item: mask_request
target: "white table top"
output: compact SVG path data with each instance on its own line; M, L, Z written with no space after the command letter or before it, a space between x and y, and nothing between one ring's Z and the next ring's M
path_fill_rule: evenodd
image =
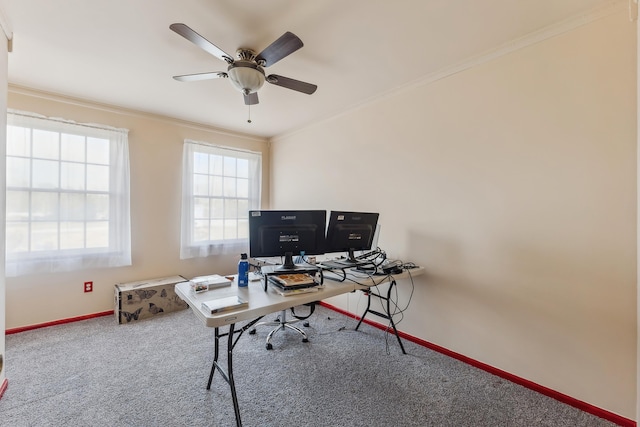
M288 296L283 296L279 294L269 286L265 293L263 281L251 281L247 287L239 288L235 279L230 287L219 288L197 294L192 291L189 281L175 284L175 293L189 305L196 315L200 319L209 327L219 327L246 320L252 320L258 317L290 308L350 292L355 290L355 284L351 282L336 282L329 280L324 280L324 286L316 292L305 293ZM207 313L201 306L202 302L213 299L237 294L249 302L248 308L213 314Z
M175 293L189 305L196 315L200 319L209 327L219 327L242 321L250 320L286 309L336 296L360 289L364 289L387 282L392 278L396 280L411 278L424 274L425 270L422 266L393 275L373 276L349 270L346 281L338 281L341 277L341 273L324 272L325 276L323 287L316 292L305 293L288 296L282 296L269 286L265 293L263 280L257 281L251 281L247 287L239 288L235 276L231 286L215 289L197 294L192 291L189 281L175 284ZM249 302L248 308L213 314L208 313L200 307L204 301L236 294Z

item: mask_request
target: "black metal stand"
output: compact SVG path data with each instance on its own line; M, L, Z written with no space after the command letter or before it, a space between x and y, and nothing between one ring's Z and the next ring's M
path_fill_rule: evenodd
M303 273L307 273L313 276L314 275L319 272L321 280L320 285L323 281L323 273L321 268L314 266L309 266L307 267L298 267L297 269L288 271L275 269L273 271L265 272L263 270L263 287L265 292L267 292L268 286L268 278L270 275L289 274Z
M397 330L395 323L391 314L391 294L392 290L396 285L395 279L391 278L389 284L386 296L381 295L370 290L372 289L363 290L367 295L367 306L356 327L355 330L359 330L358 329L368 312L383 318L389 320L401 349L403 354L407 354L405 350ZM382 300L386 301L386 314L374 310L370 308L372 295Z
M206 389L210 390L215 371L219 371L221 375L230 387L234 409L237 427L242 427L240 414L240 410L236 391L233 373L233 350L242 333L250 328L264 317L260 316L238 330L235 330L235 324L230 324L228 333L220 333L220 328L216 327L215 328L214 358ZM228 336L227 345L227 368L226 372L218 362L219 355L220 339ZM234 341L234 334L238 334L237 335Z

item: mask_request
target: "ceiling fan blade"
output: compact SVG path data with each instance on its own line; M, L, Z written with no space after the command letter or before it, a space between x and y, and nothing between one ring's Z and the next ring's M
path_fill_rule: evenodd
M258 96L257 92L254 92L247 95L244 95L245 106L246 105L255 105L259 103Z
M182 23L175 23L170 25L170 29L209 53L214 56L228 63L233 63L234 61L232 57L186 25Z
M184 82L188 82L204 80L218 78L224 78L228 77L227 73L223 72L209 72L207 73L200 73L174 76L173 78L178 81Z
M276 85L290 89L310 95L314 93L317 89L317 85L312 84L300 81L286 77L273 74L267 77L266 81L272 84Z
M294 34L290 32L286 32L279 38L257 55L256 60L258 61L262 60L266 63L262 66L266 67L270 66L304 46L303 42Z

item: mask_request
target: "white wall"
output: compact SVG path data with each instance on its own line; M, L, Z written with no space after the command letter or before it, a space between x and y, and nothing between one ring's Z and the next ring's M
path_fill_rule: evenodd
M636 419L636 46L635 25L629 22L626 12L610 16L430 84L416 87L359 108L352 112L273 141L272 208L319 208L381 212L380 244L389 255L427 267L427 276L420 277L400 330L625 417ZM358 295L332 299L331 303L360 314L364 302ZM410 284L400 285L400 302L408 301Z
M267 143L261 139L227 133L166 119L58 97L18 88L9 87L8 108L34 112L47 116L60 117L83 123L98 123L129 130L131 183L132 266L79 271L67 273L25 276L6 279L6 328L14 328L112 310L114 306L114 285L118 283L178 275L189 278L199 275L217 273L228 274L236 271L239 254L188 260L179 260L182 146L185 138L263 152L263 195L266 201L269 197L269 156ZM83 293L84 281L94 281L94 292Z

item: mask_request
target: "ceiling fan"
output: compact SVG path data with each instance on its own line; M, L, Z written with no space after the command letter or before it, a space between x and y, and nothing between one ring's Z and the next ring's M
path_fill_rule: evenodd
M236 60L183 23L175 23L170 25L170 29L217 58L224 61L229 65L226 72L221 71L173 76L175 80L186 82L217 78L229 78L234 86L243 93L245 105L252 105L259 104L257 92L263 85L265 81L272 84L307 94L312 94L318 89L316 85L274 74L265 75L264 68L274 64L302 47L303 43L296 35L290 32L286 32L257 55L252 49L240 48L236 51Z

